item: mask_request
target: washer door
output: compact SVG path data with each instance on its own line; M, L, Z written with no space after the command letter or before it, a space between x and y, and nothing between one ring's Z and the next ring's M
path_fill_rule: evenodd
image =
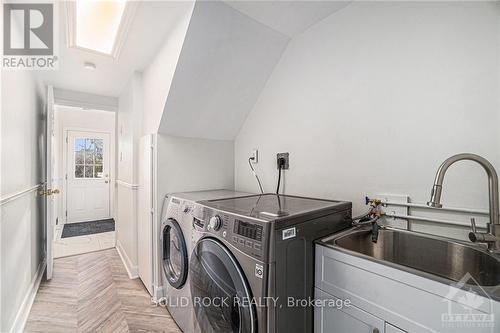
M211 238L205 238L198 242L191 257L190 266L190 277L191 295L198 326L201 332L233 332L252 333L256 332L256 318L249 287L245 277L239 265L229 250L220 242Z
M181 227L174 219L169 218L162 230L163 247L162 262L164 273L170 285L179 290L185 283L187 279L188 269L188 255L186 244Z

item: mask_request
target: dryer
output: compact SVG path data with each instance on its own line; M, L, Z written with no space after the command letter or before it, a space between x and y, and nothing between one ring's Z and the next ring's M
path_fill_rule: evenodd
M312 299L314 295L314 240L351 226L351 203L347 202L271 194L265 194L228 199L204 201L195 205L193 212L194 225L192 254L189 261L190 270L189 274L191 297L193 301L194 327L196 332L206 333L236 332L240 333L273 332L284 333L293 332L308 333L313 332L313 309L309 306L288 306L289 297L300 302Z
M183 332L189 333L194 331L193 322L194 324L193 309L190 294L190 285L188 277L189 265L189 260L192 250L192 237L193 219L191 215L195 202L202 200L228 198L251 195L248 193L238 192L227 190L216 190L212 191L204 191L177 193L169 195L165 198L166 210L161 222L160 235L160 247L159 252L160 264L160 276L162 295L161 304L165 305L176 322Z

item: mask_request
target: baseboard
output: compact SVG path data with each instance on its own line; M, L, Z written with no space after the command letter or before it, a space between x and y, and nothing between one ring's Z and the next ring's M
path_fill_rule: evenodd
M128 275L130 279L135 279L139 277L138 272L138 267L135 265L133 265L129 257L128 257L119 240L116 240L116 248L119 255L127 271Z
M46 262L45 258L41 264L40 264L34 277L30 285L30 287L22 302L20 307L17 313L13 324L9 332L23 332L38 290L43 276L46 268Z

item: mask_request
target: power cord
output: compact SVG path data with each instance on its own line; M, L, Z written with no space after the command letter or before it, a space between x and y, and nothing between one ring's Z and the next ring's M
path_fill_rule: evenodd
M281 176L282 170L286 162L284 158L279 158L278 161L278 180L277 185L276 194L279 194L280 185L281 181Z
M254 161L254 157L249 157L248 162L252 172L256 179L258 183L261 193L262 194L264 194L264 192L259 178L255 171L251 162L253 159Z

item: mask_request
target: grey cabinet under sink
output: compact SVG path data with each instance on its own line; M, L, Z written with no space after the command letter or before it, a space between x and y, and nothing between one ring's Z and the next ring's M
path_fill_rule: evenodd
M462 289L402 270L325 246L316 245L315 294L316 299L333 299L350 300L351 306L340 309L333 307L315 306L315 333L359 333L445 332L489 333L498 332L500 328L500 303L494 300L475 295L482 298L475 305L469 302L471 295L467 286ZM463 325L456 328L457 323L448 321L457 313L463 313L467 315L477 315L484 318L483 322L471 328ZM494 318L498 318L498 324Z

